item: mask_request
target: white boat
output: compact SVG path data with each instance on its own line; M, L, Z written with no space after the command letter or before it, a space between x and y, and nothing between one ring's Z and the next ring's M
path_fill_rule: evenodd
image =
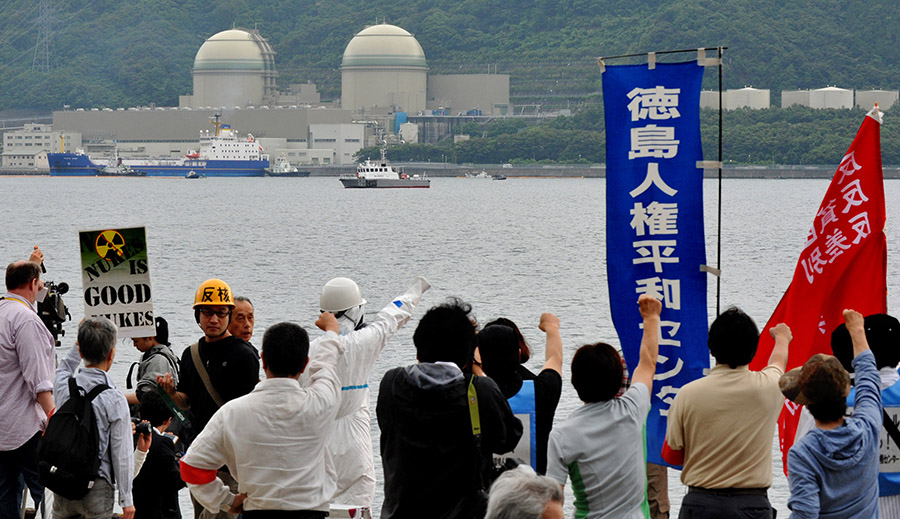
M489 174L484 170L483 169L480 173L470 172L466 173L466 178L477 179L490 179L493 177Z
M147 176L145 171L136 170L123 163L116 150L113 155L112 159L108 161L108 164L99 169L97 173L98 176Z
M311 173L308 171L299 171L297 167L291 165L283 154L275 163L272 167L266 169L267 176L274 177L307 177Z
M430 188L430 180L424 176L416 175L409 176L404 173L401 168L395 168L385 160L386 150L382 148L380 161L372 161L367 158L365 162L358 164L356 175L342 175L339 179L345 188Z

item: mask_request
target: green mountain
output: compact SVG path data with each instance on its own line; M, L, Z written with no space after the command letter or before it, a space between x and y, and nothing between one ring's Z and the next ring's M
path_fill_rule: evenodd
M64 107L125 107L139 105L175 106L179 95L192 93L191 70L195 54L206 38L230 27L257 28L275 48L280 87L296 82L314 81L325 100L340 98L340 63L344 48L357 31L383 20L413 32L425 50L431 74L497 72L511 75L511 101L516 105L537 105L543 110L571 108L575 115L528 128L514 120L455 129L474 138L461 144L411 145L392 151L398 158L484 162L600 162L604 160L600 72L596 57L702 47L725 46L723 88L748 86L770 89L773 106L780 106L781 90L819 88L830 85L851 89L899 89L900 13L895 0L798 0L791 2L768 0L410 0L401 3L382 0L45 0L50 15L43 17L37 0L7 0L0 4L0 109L52 110ZM860 110L812 110L797 107L785 110L741 110L725 114L724 143L726 160L741 163L836 164L865 114ZM884 164L900 164L900 135L888 118L883 133ZM705 151L709 155L716 147L717 113L705 109L702 119ZM45 72L38 42L40 34L49 34L49 72ZM704 81L707 89L718 88L717 73L709 68ZM659 56L662 61L694 58L692 54Z
M572 108L599 102L600 76L595 57L642 52L726 45L724 87L752 86L771 89L776 104L782 89L815 88L831 85L856 89L898 89L897 65L900 54L900 11L895 2L882 0L805 1L747 0L515 0L410 0L402 3L383 0L205 0L47 0L51 6L45 26L50 28L50 73L41 73L41 60L35 65L35 48L39 34L39 1L8 0L0 5L0 109L19 108L54 109L63 105L116 107L142 104L175 105L179 94L190 94L193 57L206 37L233 26L259 29L275 48L280 84L313 80L327 99L340 97L340 66L343 49L357 31L382 19L411 31L423 45L432 73L492 71L511 74L513 103ZM715 87L714 74L708 74L708 87Z

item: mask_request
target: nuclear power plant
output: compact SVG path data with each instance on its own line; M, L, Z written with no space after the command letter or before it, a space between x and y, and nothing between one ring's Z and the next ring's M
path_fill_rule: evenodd
M192 68L193 92L180 96L178 106L72 108L53 112L52 132L73 134L86 153L97 157L115 153L124 158L180 157L197 147L200 132L212 129L209 120L219 113L222 121L243 134L251 134L273 160L280 157L296 165L348 165L354 163L354 154L363 147L394 142L435 142L450 135L453 123L510 114L508 74L430 75L425 51L413 35L402 28L384 23L363 28L347 43L341 62L341 98L323 103L313 83L290 84L284 91L278 88L277 52L257 30L234 28L211 35L198 49ZM18 162L28 162L24 151L15 149ZM40 164L39 150L34 151L32 163Z
M252 135L272 160L281 159L296 165L351 165L362 147L403 142L435 143L453 135L453 125L515 115L510 100L510 76L505 74L429 74L427 54L414 35L399 26L383 23L362 28L347 44L340 62L341 98L323 102L313 82L293 83L279 91L276 50L258 30L231 28L208 37L198 49L191 69L193 92L179 96L178 106L102 107L69 107L52 113L52 125L32 124L3 134L2 167L47 167L46 152L79 149L94 157L151 158L178 158L196 150L201 132L211 131L210 120L216 117L244 135ZM831 87L815 90L783 91L781 99L782 107L796 104L818 108L870 107L876 102L885 110L898 100L898 91L881 90L855 91L837 88ZM721 95L724 110L770 108L770 90L749 87L726 90ZM700 100L701 107L718 108L720 92L703 91Z

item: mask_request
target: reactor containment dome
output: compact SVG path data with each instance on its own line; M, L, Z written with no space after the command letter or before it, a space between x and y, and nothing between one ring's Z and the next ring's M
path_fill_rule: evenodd
M417 113L426 109L427 64L425 54L420 44L412 34L401 28L387 23L366 27L354 36L345 49L341 65L342 79L341 103L343 108L363 113L374 111L379 112L388 111Z
M227 108L265 105L270 103L277 94L275 80L277 76L274 59L275 52L266 40L255 30L231 29L215 34L206 40L196 54L193 70L193 94L190 104L196 107L206 106Z

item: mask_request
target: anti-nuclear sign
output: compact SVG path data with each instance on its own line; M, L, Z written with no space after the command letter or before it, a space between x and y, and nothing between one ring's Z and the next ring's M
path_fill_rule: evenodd
M85 308L85 317L103 316L111 320L118 328L118 337L123 338L155 336L155 329L151 293L150 276L147 256L145 227L83 231L79 233Z

